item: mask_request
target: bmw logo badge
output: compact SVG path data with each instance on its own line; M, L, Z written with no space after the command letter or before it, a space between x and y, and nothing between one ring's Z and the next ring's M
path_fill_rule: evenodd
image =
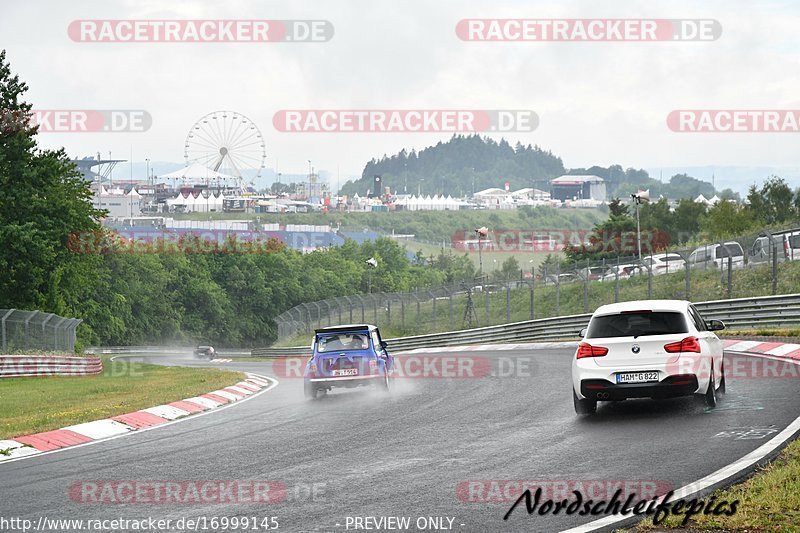
M634 344L631 349L634 354L638 354L639 353L641 349L639 345L635 344Z

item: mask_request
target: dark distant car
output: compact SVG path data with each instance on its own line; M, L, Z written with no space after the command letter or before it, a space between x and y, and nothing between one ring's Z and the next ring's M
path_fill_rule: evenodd
M211 346L199 346L193 351L194 357L204 359L213 360L216 354L215 349Z
M324 394L336 386L349 388L372 385L385 392L390 390L395 374L394 358L386 351L387 345L381 338L378 328L373 325L343 325L316 330L312 346L312 353L304 372L304 394L307 399L315 399L319 393Z

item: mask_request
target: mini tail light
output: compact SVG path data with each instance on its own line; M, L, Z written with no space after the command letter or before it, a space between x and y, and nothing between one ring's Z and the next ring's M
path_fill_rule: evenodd
M701 348L698 339L692 336L693 337L688 337L676 342L671 343L664 345L665 352L672 353L690 352L701 353Z
M312 362L309 366L309 371L311 375L312 376L316 376L317 372L317 367L316 363Z
M579 359L587 357L601 357L607 355L609 349L604 347L598 346L593 346L587 343L581 343L578 348L576 355L576 359Z
M378 367L378 362L375 360L370 360L369 363L370 372L374 374L375 373L377 373Z

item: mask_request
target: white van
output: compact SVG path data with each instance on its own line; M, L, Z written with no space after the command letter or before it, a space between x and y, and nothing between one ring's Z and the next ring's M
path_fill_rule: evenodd
M712 244L703 246L696 249L689 255L688 262L691 267L707 267L720 268L727 267L729 256L731 259L733 268L742 268L744 265L744 253L740 243L733 241L720 244Z
M796 230L783 235L783 247L786 260L800 260L800 230Z

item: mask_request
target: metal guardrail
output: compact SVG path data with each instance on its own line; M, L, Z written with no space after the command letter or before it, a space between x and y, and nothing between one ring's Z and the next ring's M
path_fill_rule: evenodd
M580 314L567 316L541 319L464 330L396 338L387 340L390 350L404 351L420 348L465 345L476 343L487 344L503 342L525 342L536 341L573 340L578 338L578 332L588 324L591 314ZM800 324L800 294L747 298L694 303L705 319L719 319L725 321L726 326L741 329L749 329L762 326L789 325ZM309 346L281 348L256 348L251 351L251 356L303 356L309 353Z
M159 354L180 355L191 354L197 346L178 347L150 346L102 346L96 347L94 346L85 348L84 353L89 354L117 355L130 354ZM216 350L217 356L238 356L250 354L252 352L245 350L223 350Z
M87 357L35 356L0 356L0 378L58 375L63 376L96 375L102 373L103 369L102 359L95 357Z

